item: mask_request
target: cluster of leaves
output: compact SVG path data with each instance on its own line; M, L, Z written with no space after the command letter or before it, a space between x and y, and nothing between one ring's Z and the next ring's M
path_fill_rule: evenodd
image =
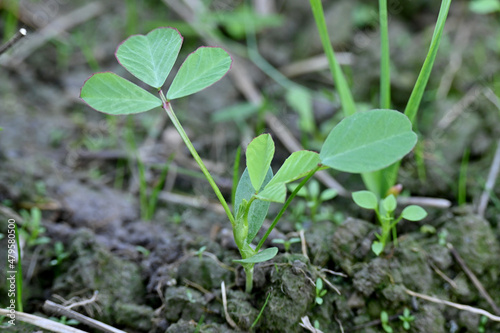
M263 134L254 139L246 149L246 168L239 181L235 195L234 209L232 213L226 202L174 113L169 101L192 94L205 88L222 78L231 67L231 57L222 48L201 47L187 57L174 78L165 96L161 89L177 58L182 42L182 36L174 28L158 28L145 35L131 36L117 48L116 57L122 66L140 80L158 90L160 99L135 84L109 72L95 74L86 81L81 91L81 98L98 111L116 115L123 115L143 112L160 106L164 108L220 200L233 227L233 235L242 257L238 262L243 265L247 274L247 291L251 290L251 280L255 263L268 260L276 255L278 248L271 248L258 252L266 238L288 205L288 201L256 248L250 246L261 227L269 209L270 202L285 203L288 184L301 178L307 177L293 192L289 198L290 201L310 177L318 170L329 168L352 173L365 173L384 168L398 161L414 147L418 138L411 128L411 123L406 116L394 110L380 109L355 113L344 119L330 132L319 153L305 150L292 153L274 175L271 166L275 151L274 142L269 134Z
M376 234L378 241L374 241L372 245L372 251L377 255L381 254L389 240L391 231L392 231L394 243L397 243L396 230L396 225L403 219L411 221L419 221L425 218L427 215L426 211L421 207L417 205L412 205L405 207L397 219L394 218L394 213L397 207L397 202L395 196L391 194L385 198L379 201L377 197L373 192L367 191L353 192L352 197L355 203L362 208L374 210L382 227L382 234Z

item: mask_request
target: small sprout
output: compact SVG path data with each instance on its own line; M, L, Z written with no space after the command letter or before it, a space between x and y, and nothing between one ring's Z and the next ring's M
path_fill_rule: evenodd
M393 331L392 327L389 324L389 317L386 311L382 311L380 315L381 324L384 331L388 333L392 333Z
M409 330L411 327L411 321L412 323L415 319L415 317L411 315L411 313L409 309L407 308L405 308L403 314L404 315L400 315L399 318L403 323L403 327L405 330Z
M420 227L420 232L424 234L435 234L436 232L436 228L434 226L427 224L425 224Z
M414 205L409 206L404 209L398 218L394 218L394 213L397 207L397 201L394 195L392 194L379 201L374 193L370 191L360 191L352 193L353 201L362 208L374 210L381 225L382 229L382 234L376 234L377 240L372 243L372 250L377 256L381 254L389 241L392 232L392 236L395 247L397 244L397 239L396 226L399 221L404 218L410 221L419 221L423 219L427 216L427 212L422 207Z
M488 322L488 318L485 316L483 314L480 318L478 328L478 333L485 333L486 331L486 323Z
M272 243L279 244L283 244L286 252L289 252L291 245L291 244L295 243L299 243L301 241L300 238L294 237L288 240L280 239L273 239Z
M134 248L138 251L138 252L142 254L146 257L150 255L150 251L144 247L139 245Z
M198 255L198 256L201 261L204 251L206 250L206 246L201 246L203 247L200 247L198 251L194 254Z
M447 242L447 239L448 233L446 229L444 229L438 233L438 240L439 238L438 244L442 246L446 246Z
M321 305L323 304L323 298L322 298L327 292L327 290L323 289L323 282L321 278L317 278L316 283L316 295L315 300L316 304Z

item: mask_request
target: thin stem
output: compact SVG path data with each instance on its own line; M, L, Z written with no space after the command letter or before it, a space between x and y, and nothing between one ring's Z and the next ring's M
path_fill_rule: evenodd
M254 268L253 264L251 268L249 268L245 267L246 279L246 281L245 290L247 294L250 294L253 288L253 274Z
M380 68L381 72L380 79L380 100L381 108L386 109L390 109L390 53L388 31L388 23L387 4L387 0L379 0L379 19L380 23L381 45L381 57Z
M427 56L422 67L416 83L411 94L404 113L406 114L413 124L421 101L435 61L441 39L449 9L451 4L451 0L442 0L441 6L437 21Z
M235 224L234 218L228 205L220 190L216 184L213 178L204 164L201 158L197 152L183 128L175 114L172 108L170 103L169 103L161 90L159 90L159 94L162 101L162 106L165 110L170 119L176 128L181 137L195 160L198 164L201 170L210 184L212 188L223 207L233 227Z
M339 64L336 59L335 55L328 33L321 0L310 0L311 6L318 30L333 78L338 91L345 116L353 115L356 111L356 107L350 90L345 77Z
M323 165L319 165L309 173L299 184L291 194L270 226L265 234L260 241L255 250L255 252L258 252L280 219L293 199L300 190L307 182L322 166Z

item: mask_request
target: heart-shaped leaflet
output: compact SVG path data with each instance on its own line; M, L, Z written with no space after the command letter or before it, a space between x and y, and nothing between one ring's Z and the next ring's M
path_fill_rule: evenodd
M179 53L183 40L183 38L175 28L167 27L161 27L153 30L146 35L135 35L128 38L119 45L116 51L116 57L120 64L128 71L140 80L155 88L160 89L163 85L175 62Z

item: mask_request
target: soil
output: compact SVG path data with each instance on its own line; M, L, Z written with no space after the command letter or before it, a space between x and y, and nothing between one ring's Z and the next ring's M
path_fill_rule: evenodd
M230 225L209 186L165 116L158 110L130 117L109 117L92 110L78 99L79 88L92 72L110 70L131 79L112 56L116 46L131 33L144 33L158 26L176 26L185 37L181 59L204 42L175 10L159 1L127 2L110 1L95 16L45 41L40 47L27 52L28 36L13 47L27 56L20 64L12 65L12 51L0 57L0 203L0 232L7 236L7 220L13 217L25 233L22 259L24 312L50 318L42 306L47 299L66 306L82 301L71 309L127 332L315 332L300 325L306 318L322 332L385 332L380 321L381 311L387 311L394 332L480 332L481 315L411 296L408 290L498 314L500 286L500 188L495 186L484 217L477 210L499 138L500 56L500 14L479 15L471 12L466 1L453 2L444 37L421 109L418 123L419 147L403 160L399 178L405 196L443 198L453 203L449 208L425 207L430 215L421 222L402 221L398 226L398 246L388 246L378 258L370 249L379 227L372 214L355 206L351 199L339 196L322 204L320 218L312 218L303 198L298 198L268 239L298 237L297 223L303 228L304 242L292 244L288 252L279 244L280 252L273 260L256 265L252 294L244 293L245 277L241 266L232 261L239 258ZM321 93L314 97L314 116L318 131L312 135L299 131L299 116L285 105L286 90L247 61L251 78L269 101L261 113L217 123L212 118L217 111L248 102L229 76L204 91L175 103L175 108L190 137L211 170L227 199L231 196L233 160L237 149L258 132L271 132L277 144L276 168L290 153L263 120L262 113L273 112L298 140L314 151L340 117L338 101L328 69L298 75L291 80ZM347 1L324 2L334 49L351 53L352 65L344 67L360 108L371 108L378 103L378 34L372 1ZM438 2L421 0L391 4L392 94L394 109L403 110L426 53L439 7ZM259 28L259 52L277 69L323 52L307 0L272 1L281 17L278 25ZM19 26L25 25L36 39L53 23L87 3L49 0L40 2L21 1ZM173 159L152 220L146 221L141 207L138 157L146 167L145 177L150 190L158 183L164 162ZM220 23L212 28L236 44L234 52L246 42L231 26ZM360 176L336 173L332 175L350 191L363 189ZM237 13L242 1L208 1L211 9ZM4 332L44 332L20 321L10 327L4 319L0 327ZM470 152L465 178L466 202L459 202L458 193L465 151ZM30 238L34 231L29 215L35 208L42 212L40 235ZM0 32L8 32L8 6L0 3ZM415 318L406 331L399 317L407 308ZM487 320L482 332L500 332L499 321ZM315 284L320 277L327 292L318 303ZM0 284L0 307L8 305L6 284ZM272 206L259 239L280 207ZM0 258L7 258L7 238L0 239ZM6 280L6 262L1 261L0 280ZM99 331L80 323L76 327L87 332ZM127 131L133 131L135 143L131 144ZM57 253L56 244L62 244L63 255ZM478 285L492 298L489 302Z

